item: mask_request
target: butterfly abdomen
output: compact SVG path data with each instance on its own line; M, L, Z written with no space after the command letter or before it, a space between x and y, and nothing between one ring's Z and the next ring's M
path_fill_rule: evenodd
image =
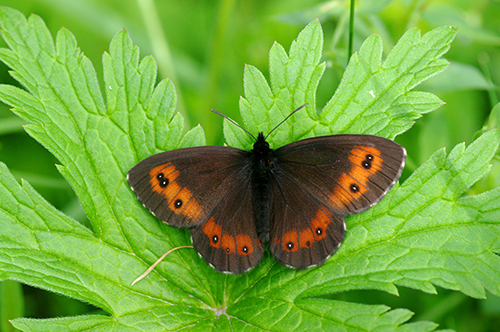
M263 180L265 179L254 175L252 183L253 201L254 208L255 214L256 227L259 239L263 244L269 240L269 233L270 207L271 198L270 195L270 189L268 180Z

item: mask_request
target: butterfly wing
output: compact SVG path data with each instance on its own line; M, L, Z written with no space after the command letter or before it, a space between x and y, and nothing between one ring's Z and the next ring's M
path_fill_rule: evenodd
M203 258L219 272L244 273L259 263L264 253L264 244L260 242L257 233L252 196L250 176L237 181L221 200L211 216L199 226L192 228L191 233L193 245Z
M271 186L272 190L271 195L273 202L271 209L270 234L269 245L270 251L274 258L285 265L294 268L305 268L323 263L330 255L334 253L343 240L345 231L345 225L343 216L331 212L330 208L312 196L313 194L290 178L286 179L283 179Z
M231 179L237 175L240 168L244 161L242 155L244 151L232 148L231 147L197 147L174 150L154 155L142 161L129 171L127 178L128 182L142 204L157 218L174 227L189 227L199 224L208 216L232 185Z
M289 144L275 151L276 162L272 171L273 177L271 184L272 198L270 228L270 251L275 258L284 264L292 267L303 268L320 264L336 251L343 239L345 228L344 216L362 212L381 200L398 179L404 166L406 154L405 149L395 142L380 137L367 135L337 135L307 139Z
M212 146L180 149L157 154L145 159L131 169L127 176L128 182L142 204L157 218L174 227L193 227L192 232L193 245L203 258L218 270L235 273L243 272L257 264L262 257L264 249L258 238L253 215L253 207L251 203L250 175L249 162L245 151L228 147ZM214 243L214 235L218 236L220 241Z

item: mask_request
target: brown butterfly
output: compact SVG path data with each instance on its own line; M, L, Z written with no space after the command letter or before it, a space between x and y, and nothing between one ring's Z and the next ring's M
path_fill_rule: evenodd
M364 211L381 200L399 178L405 163L406 151L402 146L385 138L369 135L335 135L310 138L291 143L275 150L270 148L263 133L259 133L251 151L221 146L205 146L179 149L161 153L145 159L131 169L127 176L128 182L142 204L157 218L174 227L191 228L191 235L194 248L206 262L220 272L241 273L248 271L261 261L267 241L271 255L282 264L294 268L305 268L322 264L330 255L334 254L343 240L346 228L344 217Z

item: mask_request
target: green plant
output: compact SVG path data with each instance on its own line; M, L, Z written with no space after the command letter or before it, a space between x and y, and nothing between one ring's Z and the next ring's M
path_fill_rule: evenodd
M486 289L500 296L499 272L500 232L499 188L476 196L460 196L486 173L499 144L498 132L486 132L467 148L459 144L448 155L440 149L400 186L395 187L381 203L362 214L347 219L348 234L338 253L321 267L301 271L291 270L277 264L268 257L255 269L244 275L222 275L210 268L191 250L178 251L167 258L146 278L132 288L131 282L166 250L189 243L188 232L163 225L141 207L126 184L125 174L138 161L154 153L175 148L204 144L203 129L198 126L183 134L183 117L175 112L175 90L168 79L155 86L156 67L152 56L139 61L139 53L124 30L116 35L103 59L105 99L101 93L93 66L77 48L75 38L65 29L59 30L55 45L41 18L32 15L28 21L19 12L3 7L0 14L3 35L10 49L0 49L0 57L12 70L12 74L28 91L8 85L0 85L0 99L13 107L13 111L28 122L25 130L59 159L59 170L74 189L92 224L92 230L54 209L26 182L18 183L2 163L0 171L0 278L16 280L91 303L109 313L42 320L22 318L13 321L14 326L25 331L84 330L133 330L156 331L186 329L203 331L215 328L223 330L373 330L378 328L424 331L435 330L436 324L429 322L406 323L412 313L404 309L389 310L387 306L352 303L324 298L328 294L364 289L375 289L397 294L397 286L405 286L435 294L434 285L460 291L469 296L482 298ZM455 28L441 27L421 36L418 29L409 30L381 64L382 40L376 35L369 37L353 58L336 93L320 114L300 112L269 138L276 147L308 136L343 132L373 134L393 138L411 127L415 118L440 106L442 101L431 93L409 91L427 78L443 70L448 63L439 57L447 51L455 35ZM270 55L270 87L256 67L246 66L244 79L245 97L240 100L240 109L245 127L267 132L296 107L306 102L315 105L315 91L325 67L320 62L323 38L319 21L313 21L301 33L288 54L278 43L273 46ZM228 145L247 148L252 142L236 128L226 124L224 132Z

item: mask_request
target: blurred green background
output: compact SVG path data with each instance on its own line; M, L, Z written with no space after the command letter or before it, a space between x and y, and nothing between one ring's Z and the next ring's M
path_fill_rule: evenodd
M235 1L163 0L0 0L0 5L12 7L28 15L33 13L42 17L53 35L63 26L74 34L82 51L93 62L102 85L102 55L117 32L125 28L141 51L141 56L153 55L158 65L158 81L167 77L173 79L179 98L178 109L185 117L187 129L201 123L205 131L208 144L222 144L222 119L208 111L213 108L239 121L238 106L239 96L243 94L243 69L245 63L257 66L268 78L268 52L275 40L288 49L292 41L308 22L318 17L323 27L325 36L324 59L327 63L327 69L319 87L316 106L319 111L331 97L341 78L347 62L348 1L250 0ZM451 63L445 72L428 80L416 89L436 93L446 104L434 112L424 116L412 129L396 139L408 149L408 161L403 178L407 177L436 150L446 146L448 151L459 142L470 143L481 130L499 127L500 107L491 111L498 102L498 85L500 81L500 1L476 0L379 0L357 0L354 30L354 50L358 49L364 39L375 32L384 40L384 57L407 29L417 26L424 33L438 26L451 25L459 27L458 36L445 56ZM407 308L416 313L411 321L430 320L439 323L441 328L451 328L457 331L500 331L500 298L489 294L487 300L475 300L456 292L440 289L438 295L431 295L401 287L399 297L373 291L354 292L332 295L337 299L373 304L386 304L393 308ZM47 199L59 209L86 224L86 218L73 192L55 168L57 160L25 133L22 127L24 122L11 113L6 105L0 103L0 161L5 162L16 177L26 179ZM98 309L77 301L9 281L0 282L0 331L12 331L7 320L18 316L37 317L56 317L94 312ZM488 176L470 190L472 195L500 186L500 163L496 160ZM0 62L0 84L15 84L4 64ZM0 46L6 47L2 39Z

